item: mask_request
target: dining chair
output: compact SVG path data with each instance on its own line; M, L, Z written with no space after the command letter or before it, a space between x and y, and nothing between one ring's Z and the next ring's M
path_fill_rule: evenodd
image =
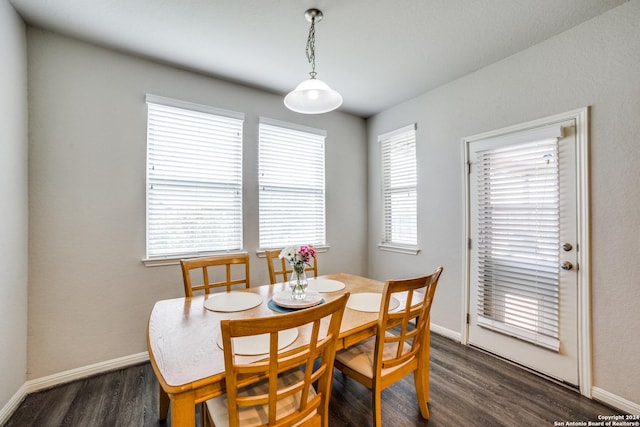
M250 288L250 267L249 254L242 254L222 255L198 258L184 259L180 261L182 270L185 294L188 297L193 296L194 291L204 291L205 294L210 294L211 290L222 287L226 287L226 291L230 291L232 286L244 284L246 288ZM198 283L201 279L202 283Z
M415 389L421 414L424 419L430 418L427 404L429 395L429 315L438 281L444 267L438 267L432 274L422 277L400 280L390 280L385 283L377 326L377 332L375 336L338 352L336 356L335 367L343 373L359 382L371 390L374 425L378 427L382 425L381 410L381 391L410 373L414 374ZM406 303L404 307L389 313L390 302L393 294L406 293Z
M264 425L273 426L328 426L328 408L331 392L336 344L344 311L349 294L345 293L339 297L314 307L285 314L259 318L233 319L221 320L220 324L225 365L225 384L226 394L206 401L206 425L235 427ZM241 356L234 354L234 339L269 334L268 352L263 359L256 362L243 361ZM279 332L297 328L298 336L295 342L279 351Z
M278 258L282 250L278 249L276 250L266 250L265 253L268 269L270 282L272 284L288 281L292 270L287 264L287 261L283 258ZM306 272L311 272L312 270L314 278L318 276L318 268L317 255L313 259L311 266L304 267Z

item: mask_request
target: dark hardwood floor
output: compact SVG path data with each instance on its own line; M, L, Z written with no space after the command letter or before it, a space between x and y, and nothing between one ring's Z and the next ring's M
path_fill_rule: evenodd
M615 410L583 397L574 391L540 377L475 349L463 346L446 338L432 334L431 368L430 421L421 419L415 397L413 379L410 375L383 392L383 425L391 427L427 426L432 427L471 426L554 426L554 422L580 422L597 421L598 415L619 414ZM51 426L111 427L116 426L166 426L158 421L157 382L149 362L63 385L28 395L4 427ZM330 426L371 426L371 396L367 389L336 371L330 408Z

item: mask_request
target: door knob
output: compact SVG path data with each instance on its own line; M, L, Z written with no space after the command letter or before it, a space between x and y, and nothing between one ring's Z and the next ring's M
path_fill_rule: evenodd
M561 268L564 270L571 270L573 268L573 264L571 262L567 261L566 261L562 263Z
M564 245L563 243L562 249L565 251L571 251L572 249L572 245L569 243L565 243Z

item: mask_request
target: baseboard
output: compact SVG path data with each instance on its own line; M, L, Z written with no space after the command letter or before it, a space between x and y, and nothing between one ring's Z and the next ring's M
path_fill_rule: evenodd
M627 414L636 415L640 415L640 404L628 400L602 389L596 387L592 387L592 398L614 408L618 409Z
M19 389L3 408L0 408L0 425L4 425L9 419L14 412L22 402L27 395L25 384L19 388Z
M54 374L44 377L27 381L23 387L27 394L83 378L102 373L123 368L129 366L145 362L149 360L148 351L139 353L86 366Z
M147 351L66 371L41 378L27 381L14 395L0 411L0 426L6 422L28 394L41 390L76 380L137 364L147 362L149 358ZM627 414L640 415L640 404L628 400L600 388L592 386L592 398ZM431 331L458 342L461 340L461 333L431 323Z
M430 330L433 332L443 336L451 339L459 343L460 343L462 338L461 333L448 329L433 323L431 323L430 326Z
M70 370L25 382L4 407L0 408L0 425L6 423L28 394L69 382L133 365L149 361L148 351L139 353L86 366Z

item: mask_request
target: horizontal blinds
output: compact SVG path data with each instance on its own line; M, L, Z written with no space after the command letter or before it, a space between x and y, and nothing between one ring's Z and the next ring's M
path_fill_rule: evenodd
M417 246L417 180L416 157L415 124L406 127L380 136L379 141L381 145L383 206L383 243Z
M243 120L233 117L212 114L207 112L148 102L147 169L147 258L174 256L202 252L237 250L242 248L242 132Z
M478 224L479 230L478 257L479 297L478 301L479 324L557 351L559 344L558 335L559 209L559 174L557 137L480 152L478 162Z
M275 248L297 244L325 245L325 169L324 146L325 138L322 133L305 131L279 125L274 125L267 121L261 120L259 132L259 232L260 248Z

